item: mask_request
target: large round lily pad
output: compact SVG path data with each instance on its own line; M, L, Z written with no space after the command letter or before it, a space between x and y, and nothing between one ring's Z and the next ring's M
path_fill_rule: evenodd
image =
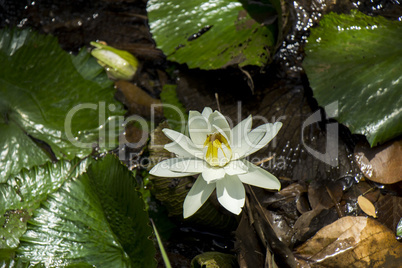
M233 65L243 66L248 65L254 65L261 66L267 63L271 58L276 41L277 29L277 14L272 4L260 2L252 3L230 0L196 0L192 1L170 0L150 0L147 8L150 28L158 48L163 51L169 60L187 64L190 68L217 69Z
M402 34L402 21L391 21L379 16L371 17L356 11L349 14L340 14L330 13L321 20L318 27L312 29L306 48L306 57L303 65L307 74L316 99L320 106L324 107L338 101L337 119L348 127L353 133L365 135L372 147L402 134Z
M83 49L78 56L72 56L60 48L55 37L40 35L30 30L4 29L0 31L0 61L2 65L0 72L0 182L5 180L12 174L17 174L21 169L43 164L48 161L63 158L72 159L76 156L82 157L92 152L94 145L98 144L101 150L107 150L117 145L112 136L118 137L119 126L118 122L124 114L123 106L114 99L114 92L112 82L108 80L101 66Z
M135 188L136 184L131 172L113 155L108 155L101 159L91 163L83 174L76 176L84 168L79 166L73 173L73 178L67 181L56 191L49 193L47 197L34 212L33 216L28 222L26 234L19 238L21 242L14 257L16 261L30 262L31 266L35 265L47 267L152 267L156 267L155 254L155 247L149 238L152 234L148 214L144 209L144 202ZM55 165L49 169L52 175L59 167ZM48 183L49 175L37 179Z

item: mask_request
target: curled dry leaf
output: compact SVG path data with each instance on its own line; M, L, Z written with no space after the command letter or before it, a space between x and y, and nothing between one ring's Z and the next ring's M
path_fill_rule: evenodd
M291 241L295 241L296 243L303 242L310 238L325 226L330 224L337 220L338 218L337 212L334 208L326 209L321 206L317 206L317 207L309 211L302 214L296 221L293 227L294 233Z
M338 204L342 197L343 193L343 186L341 181L322 181L324 180L318 181L318 180L310 184L308 190L308 197L312 208L314 209L319 206L321 206L324 208L330 208Z
M365 197L361 195L360 195L357 200L359 206L366 214L375 218L377 218L376 211L376 209L372 202Z
M322 229L311 239L296 249L296 256L303 265L303 267L398 267L402 261L402 245L396 240L393 232L373 219L365 217L353 217L349 216L340 219Z
M295 207L300 205L301 209L310 210L307 199L300 196L307 193L307 187L296 183L293 183L283 189L279 192L269 195L255 188L255 192L262 202L261 203L268 209L264 210L264 213L271 224L273 229L280 240L287 246L291 245L292 236L294 232L292 227L299 215ZM300 200L305 200L307 204L301 204Z
M250 219L247 213L242 213L241 219L236 231L236 242L235 247L237 252L239 267L250 268L252 263L254 267L264 267L264 250L260 242L257 234L253 226L253 219Z
M369 179L376 182L386 184L390 184L402 181L402 140L396 140L398 141L389 142L377 147L370 148L368 144L358 144L355 149L354 155L355 157L355 161L360 168L364 175Z
M127 81L121 80L114 83L119 93L123 95L122 97L122 101L128 108L130 114L138 114L150 118L152 109L155 109L156 116L162 116L162 110L161 106L154 107L153 105L160 105L161 101L152 97L147 93L143 90L137 86Z

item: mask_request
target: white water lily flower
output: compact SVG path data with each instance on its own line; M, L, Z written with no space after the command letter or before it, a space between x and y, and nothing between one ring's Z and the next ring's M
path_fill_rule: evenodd
M274 175L244 159L246 157L264 147L275 137L282 126L282 122L270 123L259 126L251 131L252 119L251 115L231 129L225 117L219 112L207 107L203 110L202 114L196 111L190 111L188 124L190 137L170 129L163 129L164 134L174 142L165 145L165 149L177 155L177 158L168 159L161 162L151 169L150 174L162 177L179 177L200 174L185 199L183 207L184 218L190 217L202 206L216 187L217 198L221 205L234 214L240 214L245 201L245 194L244 183L268 189L280 190L280 183Z

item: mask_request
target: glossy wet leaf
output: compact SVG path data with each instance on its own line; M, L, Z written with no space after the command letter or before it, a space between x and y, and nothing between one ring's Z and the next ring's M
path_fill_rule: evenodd
M102 69L84 48L78 56L72 56L60 48L55 37L40 35L30 30L4 29L0 32L0 61L4 65L0 70L0 182L5 180L9 175L18 173L21 169L43 164L51 159L52 151L55 158L66 158L71 160L76 156L82 157L91 153L94 145L99 144L102 151L116 146L115 139L119 130L117 122L119 116L125 114L121 104L114 100L112 82L108 80Z
M276 41L277 31L277 15L275 9L271 3L258 4L240 1L228 0L217 0L213 1L203 0L190 1L170 0L153 0L148 2L147 10L150 28L158 48L162 50L169 60L187 64L190 68L213 69L223 68L227 66L264 65L271 59Z
M32 215L34 210L39 207L40 203L45 200L49 194L58 190L65 181L72 178L76 178L85 171L89 163L88 159L80 162L77 158L72 161L67 161L63 160L56 163L48 163L42 166L33 168L29 170L24 169L18 174L9 178L6 182L0 184L0 223L2 223L0 227L0 249L11 248L17 247L19 243L19 238L26 230L27 221Z
M374 148L370 148L368 144L358 143L354 150L355 161L361 170L365 177L373 181L384 184L393 184L402 181L402 140L394 140L378 146Z
M39 209L35 211L33 218L29 222L28 229L21 239L21 244L18 250L17 258L34 264L39 263L49 266L82 265L93 265L99 267L155 267L154 255L155 251L152 241L147 238L153 233L148 224L149 220L143 201L135 190L134 178L128 169L120 163L118 159L111 155L107 155L104 159L100 160L88 167L88 171L76 179L67 181L58 191L48 196Z
M393 232L373 219L365 217L352 217L348 216L342 218L318 231L314 237L296 249L300 261L305 264L309 264L309 267L398 267L402 260L402 245L396 240Z
M306 55L303 65L307 74L316 99L322 107L334 102L338 102L338 109L335 117L349 128L353 133L365 135L371 146L374 146L402 134L402 46L402 34L402 23L398 21L391 21L379 16L371 17L356 11L349 14L339 14L331 13L324 16L317 27L311 29L311 34L305 47Z
M19 246L19 238L26 230L27 221L30 217L29 213L25 210L10 210L6 213L1 215L0 218L0 251L7 249L13 249Z

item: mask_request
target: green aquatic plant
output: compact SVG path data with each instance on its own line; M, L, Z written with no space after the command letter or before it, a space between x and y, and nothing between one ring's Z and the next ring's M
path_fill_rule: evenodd
M206 0L185 1L177 0L152 0L147 3L147 8L150 30L156 42L158 48L162 50L169 60L187 64L189 68L214 69L224 68L228 66L241 66L251 65L262 66L270 62L275 49L282 26L280 21L281 13L280 2L275 0L255 2L250 1Z
M268 189L280 190L280 182L274 175L244 159L244 158L266 146L277 134L282 126L282 122L267 123L251 130L252 120L250 116L231 129L226 118L219 112L207 107L202 112L190 111L188 123L189 137L170 129L163 129L164 134L173 141L163 147L168 151L177 155L177 158L173 158L162 161L151 169L150 174L155 176L176 178L200 174L185 199L183 206L183 217L187 218L193 215L206 201L216 188L218 202L231 213L239 215L245 202L245 194L244 183Z
M338 102L338 107L335 118L341 123L345 124L353 133L365 135L372 147L402 134L402 45L402 21L392 21L380 16L372 17L357 11L352 11L351 14L339 14L331 13L324 16L317 27L311 29L311 33L305 48L306 54L303 64L315 97L321 107L325 107L334 102Z
M137 59L130 53L126 51L117 49L113 47L107 45L100 42L90 42L91 45L95 47L91 52L92 56L96 58L98 63L106 70L110 78L117 80L132 80L138 68L139 63Z

